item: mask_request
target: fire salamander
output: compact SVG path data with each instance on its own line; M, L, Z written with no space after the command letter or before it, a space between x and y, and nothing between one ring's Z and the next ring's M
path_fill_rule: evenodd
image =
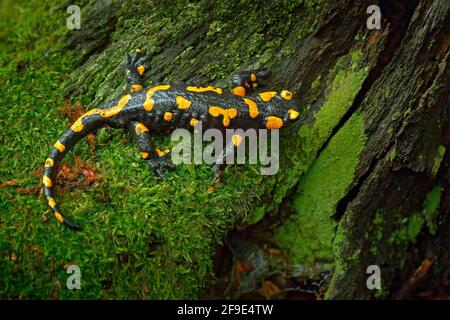
M71 126L56 142L45 163L43 181L45 196L57 220L75 230L81 229L79 225L71 222L62 215L53 195L53 190L58 165L69 150L86 135L106 126L117 128L129 128L132 136L139 146L141 156L160 178L164 178L164 170L176 168L168 156L169 150L160 150L155 148L151 140L152 135L163 134L170 132L177 128L193 128L201 120L203 128L234 129L278 129L286 127L298 120L299 114L291 92L285 89L280 92L270 91L257 93L256 89L270 73L262 68L233 74L231 81L234 89L228 91L212 86L203 87L175 84L163 84L144 87L145 63L149 59L137 48L134 54L126 56L125 69L128 81L129 93L118 99L106 103L83 114ZM226 145L221 155L224 160L228 153L240 144L242 137L234 135L231 144ZM216 177L223 171L223 165L215 165Z

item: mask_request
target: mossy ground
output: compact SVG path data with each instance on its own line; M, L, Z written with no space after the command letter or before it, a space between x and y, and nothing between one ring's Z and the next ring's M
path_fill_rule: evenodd
M206 281L211 274L214 249L226 232L253 212L263 213L280 203L288 190L296 183L295 175L288 174L296 160L282 154L282 165L277 177L262 177L250 166L228 168L223 183L217 191L207 190L212 176L209 166L181 166L162 183L158 183L139 155L135 145L122 143L128 136L126 132L106 130L99 136L94 158L88 151L86 141L78 144L65 160L70 162L73 154L95 166L99 179L90 187L56 196L63 212L84 227L84 231L76 233L60 225L52 218L42 223L50 213L42 194L23 194L14 186L2 186L0 202L0 297L38 299L59 298L195 298L200 296ZM198 74L200 79L216 80L228 75L244 61L265 62L277 56L283 35L290 31L289 8L298 7L313 8L316 2L277 4L277 10L266 9L276 21L287 21L280 29L263 30L267 20L256 14L257 6L245 1L237 6L247 10L235 19L250 19L248 25L260 29L251 31L252 39L237 35L233 43L226 39L210 42L217 46L207 58L210 63L196 61L195 45L180 48L178 56L158 55L163 44L173 45L182 38L187 24L201 26L207 22L209 37L216 33L230 34L228 30L238 31L228 17L235 5L231 2L214 10L212 16L221 17L217 22L206 21L194 3L183 9L168 6L166 17L154 16L151 23L144 23L150 14L116 3L111 7L120 11L116 29L110 40L115 43L103 53L89 58L82 68L76 69L89 54L85 51L67 50L61 39L65 37L65 8L57 7L57 1L26 1L2 1L0 5L0 103L2 114L0 121L1 146L0 183L15 181L22 189L40 186L38 173L53 143L69 123L56 111L68 94L84 103L101 101L116 96L123 88L121 65L125 52L145 42L149 54L154 54L153 80L184 80ZM81 290L66 290L67 275L64 266L75 264L81 268ZM230 45L233 56L221 61L225 46ZM178 24L172 22L178 11L187 15ZM268 200L265 195L273 191L280 181L284 182ZM297 34L311 32L313 24L305 24L309 27ZM272 35L274 41L264 40L264 32ZM198 5L206 11L208 6L206 1ZM168 139L159 139L158 143L167 145ZM286 149L297 144L293 142L285 144ZM86 50L99 47L81 46ZM127 13L135 17L127 20Z

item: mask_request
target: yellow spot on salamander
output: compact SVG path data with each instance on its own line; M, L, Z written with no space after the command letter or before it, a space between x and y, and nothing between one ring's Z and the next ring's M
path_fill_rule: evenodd
M146 99L143 105L145 110L147 111L151 111L152 110L154 106L154 102L153 99L149 98L151 99Z
M289 109L288 111L290 119L293 120L297 119L299 115L299 112L298 112L293 109Z
M253 84L252 82L252 87L255 88L259 85L255 82Z
M148 132L149 131L147 127L141 123L138 123L135 127L135 131L136 135L139 135L145 132Z
M117 105L106 109L94 109L89 112L88 111L85 115L95 114L99 114L101 117L105 118L109 118L114 116L118 114L127 104L131 97L130 93L129 95L122 96L119 101Z
M165 148L164 153L166 153L166 154L171 152L171 150L170 149L166 149Z
M45 175L43 175L43 183L45 186L49 188L52 187L52 180L48 177Z
M216 88L212 86L202 87L191 86L187 86L186 89L187 91L198 92L215 92L218 94L222 94L223 92L224 91L220 88Z
M133 84L131 87L132 90L136 92L141 91L143 88L143 86L139 84Z
M145 159L147 159L149 155L149 153L147 152L140 152L141 157Z
M81 118L78 119L72 124L71 129L72 131L77 132L81 132L83 130L84 126L82 123Z
M60 213L56 212L54 214L56 218L60 223L64 223L64 219Z
M250 79L251 77L251 80L252 82L256 82L257 78L256 74L252 73Z
M155 150L159 157L161 157L165 155L165 152L160 150L161 149L155 149Z
M280 94L280 96L286 100L291 100L292 98L292 92L291 92L287 90L282 90Z
M246 92L245 88L241 86L237 86L239 87L236 87L232 89L232 93L239 96L245 96Z
M142 64L141 66L138 66L136 70L139 74L139 75L143 75L144 71L145 73L145 68Z
M170 112L165 112L164 115L164 120L167 121L171 121L173 117L173 114Z
M167 90L172 86L168 85L159 85L148 89L146 93L146 100L145 100L143 105L145 110L147 111L151 111L152 110L154 106L154 102L152 98L153 94L157 91Z
M118 114L127 104L131 97L130 93L129 95L122 96L119 101L118 104L112 107L105 109L93 109L89 111L79 118L77 121L85 117L90 115L97 114L104 118L109 118L114 116Z
M222 108L215 106L211 106L208 111L211 116L216 117L220 116L222 114L223 110Z
M263 92L259 94L260 98L265 102L267 102L271 100L272 98L276 96L277 92L273 91L268 91L270 92Z
M241 142L242 144L242 136L240 135L236 135L238 134L232 136L232 140L233 144L237 147L240 146Z
M107 118L112 117L118 114L126 105L131 97L132 96L128 94L120 98L120 99L117 105L107 109L98 109L98 114L100 114L100 116Z
M64 152L65 148L65 146L59 141L61 140L57 140L57 141L54 146L59 152Z
M197 125L198 121L197 119L193 118L190 120L190 125L193 127Z
M178 106L179 109L188 109L190 107L191 103L190 101L185 98L181 96L177 96L176 98L176 102Z
M118 114L126 105L132 96L128 94L120 98L118 104L112 107L105 109L99 109L97 108L90 110L77 119L71 127L71 128L74 132L78 132L82 131L84 126L83 127L82 120L85 118L91 115L97 114L104 118L109 118L114 116ZM63 149L59 151L63 152L64 148Z
M54 198L52 197L51 196L48 200L48 203L50 207L54 208L56 204L56 202Z
M45 163L45 166L46 168L53 167L54 163L54 160L52 158L48 158Z
M237 114L237 110L236 108L224 109L220 107L216 106L210 106L208 110L209 114L214 117L217 117L221 115L223 116L223 126L228 127L230 123L230 119L236 118Z
M253 100L246 98L244 98L245 103L248 105L249 109L249 115L251 118L255 118L257 117L259 113L258 108L256 104Z
M283 121L281 118L274 116L269 116L267 121L266 124L266 128L269 129L280 129L283 125Z

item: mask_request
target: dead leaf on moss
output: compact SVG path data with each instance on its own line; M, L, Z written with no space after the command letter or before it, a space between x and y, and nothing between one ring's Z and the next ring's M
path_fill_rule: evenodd
M270 281L267 280L263 282L262 287L262 291L265 298L269 300L275 295L281 292L281 290L277 285Z
M0 183L0 187L4 188L3 187L15 186L19 186L19 183L18 182L13 180L10 180L5 182L1 184Z
M64 100L63 105L63 106L57 109L57 112L64 116L68 117L71 123L78 119L78 118L86 112L85 108L79 100L74 104L72 106L68 100Z
M57 175L56 182L56 192L66 191L70 191L76 189L84 189L88 187L93 183L99 179L99 175L98 175L96 170L95 165L83 160L76 156L73 157L74 162L73 166L66 162L61 164Z
M237 260L236 265L236 271L239 273L247 273L252 271L253 269L253 268L249 262L242 260Z

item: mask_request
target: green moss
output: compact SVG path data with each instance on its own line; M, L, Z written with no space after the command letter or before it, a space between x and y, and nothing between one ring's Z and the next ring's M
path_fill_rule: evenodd
M442 186L434 186L427 195L424 202L422 211L413 213L408 219L401 219L399 226L396 231L391 234L389 241L398 244L407 244L415 241L417 236L422 229L423 225L426 224L430 233L435 235L436 227L436 216L438 212L442 193Z
M361 254L361 250L358 248L349 252L348 249L354 247L350 241L349 229L348 226L354 223L355 216L353 211L349 210L345 214L341 219L337 227L335 237L332 245L334 256L334 271L327 290L324 297L325 299L329 299L333 297L336 284L342 277L346 276L350 277L350 281L358 281L358 275L349 269L358 264Z
M396 156L396 147L394 146L392 146L388 152L386 156L386 159L391 162L393 162L395 160Z
M379 242L382 240L383 236L383 232L384 222L383 218L385 213L383 210L380 209L376 211L375 216L372 222L370 232L370 234L368 230L367 233L366 239L372 238L371 239L370 253L375 256L377 255Z
M420 216L417 214L413 214L407 221L407 222L404 227L400 228L395 234L393 238L397 244L399 244L415 240L421 229L422 224L422 220Z
M426 196L424 201L422 211L411 214L407 219L399 210L390 212L380 209L377 210L371 223L368 232L368 236L364 239L370 243L370 253L376 258L377 264L381 265L383 261L396 264L398 268L402 268L405 262L405 258L410 246L416 241L418 235L426 224L430 233L434 234L436 230L436 219L439 209L439 205L442 194L442 186L434 186ZM349 236L348 235L349 230L348 221L353 221L351 217L346 216L352 212L347 212L344 216L344 220L340 222L334 243L335 251L337 252L335 273L332 279L330 288L327 293L328 298L333 294L333 288L334 284L346 275L345 281L353 281L353 275L363 271L359 270L352 272L351 269L359 268L360 263L348 258L349 252L344 252L345 248L355 248L348 243ZM378 290L374 292L374 298L380 298L386 296L388 292ZM393 245L396 249L390 249Z
M428 230L433 236L436 232L437 226L437 215L439 212L439 208L443 190L442 186L435 186L427 195L426 199L424 204L423 213Z
M355 114L330 141L329 145L312 165L308 172L300 181L298 194L294 202L294 206L297 212L290 220L277 230L275 241L280 247L288 250L294 263L313 263L317 261L333 262L332 242L336 227L336 223L332 218L338 202L346 193L348 187L352 181L354 172L359 161L359 156L363 149L366 139L364 132L364 125L361 115Z
M425 223L430 233L434 234L436 230L436 217L439 211L439 206L442 194L442 186L434 186L426 196L424 201L422 211L413 213L408 218L403 215L399 209L395 211L387 212L381 208L377 210L365 236L364 241L369 243L370 249L370 253L376 260L376 264L381 265L385 263L395 264L398 268L402 268L406 261L406 255L411 245L415 243L417 237L422 231ZM360 250L361 244L349 243L350 239L355 239L354 235L349 234L354 226L355 218L352 211L347 211L339 223L333 245L333 250L335 254L335 268L333 276L326 294L327 299L333 297L335 285L340 281L348 282L363 281L358 276L365 271L360 262ZM371 292L375 298L384 297L389 293L383 289ZM340 295L346 295L342 291Z
M435 177L440 167L442 161L444 157L446 151L446 147L442 145L439 145L437 151L436 155L432 169L432 173L433 177Z
M331 86L332 90L330 94L326 97L326 101L315 116L315 123L311 126L305 126L300 129L299 135L313 141L308 141L314 148L321 144L330 134L333 129L338 123L345 113L350 107L360 89L362 84L368 73L367 67L361 68L358 67L362 57L362 53L359 49L351 52L347 55L339 58L335 66L330 72L334 77ZM311 139L313 135L315 138Z
M311 84L311 90L315 90L319 88L321 81L321 75L319 75Z
M371 291L372 295L375 299L382 299L386 298L389 294L389 290L381 286L381 288L379 289L373 290Z

